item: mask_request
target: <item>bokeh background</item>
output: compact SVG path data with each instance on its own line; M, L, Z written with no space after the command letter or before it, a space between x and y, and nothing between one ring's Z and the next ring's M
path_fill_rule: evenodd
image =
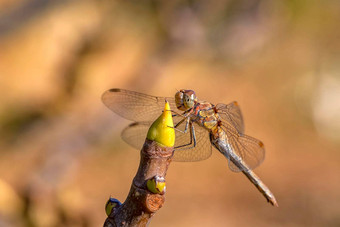
M149 226L340 226L340 2L336 0L315 1L291 0L282 1L262 0L118 1L96 0L1 0L0 8L0 226L102 226L106 217L103 207L110 195L124 202L139 163L139 153L121 140L120 131L129 123L106 108L101 101L102 92L110 88L123 88L160 96L173 96L177 89L195 89L198 98L216 103L228 103L235 100L239 102L245 119L246 133L262 140L266 148L266 160L255 171L275 194L280 207L272 207L244 176L230 171L224 158L215 149L210 159L195 163L172 163L168 172L166 202L153 218Z

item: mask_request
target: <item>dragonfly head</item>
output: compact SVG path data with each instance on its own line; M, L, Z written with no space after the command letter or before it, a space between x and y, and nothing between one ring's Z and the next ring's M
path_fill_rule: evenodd
M195 92L192 90L187 90L181 89L183 90L178 91L175 96L176 105L179 110L183 110L184 111L189 109L192 108L197 100Z

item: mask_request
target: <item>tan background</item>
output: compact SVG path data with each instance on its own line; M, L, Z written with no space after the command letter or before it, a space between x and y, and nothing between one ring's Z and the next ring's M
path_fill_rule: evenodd
M101 226L105 219L104 205L110 195L124 202L139 162L139 154L120 139L119 133L129 122L114 114L101 103L101 93L110 88L124 88L161 96L173 96L177 89L194 89L199 98L213 103L238 101L242 108L246 127L246 133L262 140L266 148L266 160L255 171L276 195L280 208L271 207L244 176L228 171L227 162L215 149L210 159L196 163L172 163L167 176L166 204L152 219L151 226L340 226L340 198L340 41L340 1L304 1L300 0L278 1L265 0L259 1L218 0L208 1L132 1L128 3L116 1L31 1L0 1L0 226Z

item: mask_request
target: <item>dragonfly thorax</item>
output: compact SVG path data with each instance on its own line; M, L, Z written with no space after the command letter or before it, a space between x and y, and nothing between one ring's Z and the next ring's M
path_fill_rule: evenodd
M196 122L201 126L208 130L209 131L218 126L219 119L219 115L216 112L213 104L203 101L197 101L192 111L191 117L192 121Z
M197 98L194 91L192 90L186 90L182 89L175 94L175 99L176 105L179 110L185 111L194 107L195 103L197 100Z

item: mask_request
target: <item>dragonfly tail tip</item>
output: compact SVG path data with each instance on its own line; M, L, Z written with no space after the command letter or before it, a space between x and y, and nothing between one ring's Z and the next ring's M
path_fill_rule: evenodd
M271 198L270 201L268 198L268 202L272 205L276 207L280 207L279 206L275 198Z

